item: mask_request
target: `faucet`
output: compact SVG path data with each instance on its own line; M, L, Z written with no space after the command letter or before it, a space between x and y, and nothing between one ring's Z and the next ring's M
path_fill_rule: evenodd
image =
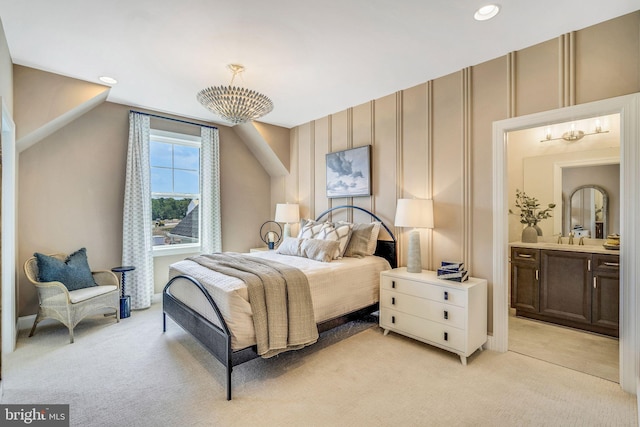
M571 245L573 244L574 235L573 231L569 233L569 239L568 244Z
M558 236L557 244L561 244L562 242L562 234L561 232Z

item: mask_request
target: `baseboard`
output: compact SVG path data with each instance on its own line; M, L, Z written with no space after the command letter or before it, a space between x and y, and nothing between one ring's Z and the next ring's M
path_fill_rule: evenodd
M32 326L36 316L34 313L33 315L23 316L18 318L17 327L18 331L24 329L30 329Z

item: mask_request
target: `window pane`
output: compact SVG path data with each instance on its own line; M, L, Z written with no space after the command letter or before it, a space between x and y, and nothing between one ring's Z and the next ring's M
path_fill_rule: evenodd
M158 193L174 193L173 184L172 169L161 168L155 167L151 167L151 191Z
M189 171L174 169L174 176L175 179L174 184L174 193L199 193L199 175L197 171Z
M154 141L150 141L150 166L168 167L172 167L173 160L172 157L172 148L173 144Z
M174 168L192 170L197 172L199 169L199 161L200 163L199 154L200 151L198 147L187 146L181 145L174 145Z
M199 243L199 217L198 198L194 200L168 197L169 198L152 198L152 246L159 246L175 244Z

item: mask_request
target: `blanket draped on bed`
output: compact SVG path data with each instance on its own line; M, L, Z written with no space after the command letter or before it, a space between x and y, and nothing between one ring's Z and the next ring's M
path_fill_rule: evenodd
M188 258L188 259L217 272L240 279L246 284L253 315L253 321L256 334L257 353L264 358L272 357L284 351L293 350L315 343L318 338L318 330L315 322L310 290L307 278L299 269L277 262L235 253L216 253Z

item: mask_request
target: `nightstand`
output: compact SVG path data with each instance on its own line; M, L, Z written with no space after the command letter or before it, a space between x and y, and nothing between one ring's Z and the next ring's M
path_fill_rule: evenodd
M462 283L439 279L436 272L423 270L423 273L408 273L404 267L381 272L380 289L380 312L379 321L385 335L392 331L449 351L459 355L462 364L467 365L467 358L478 349L482 350L487 340L487 283L486 279L470 278Z
M266 247L250 248L250 252L258 252L267 251L269 250L268 247L264 246Z

